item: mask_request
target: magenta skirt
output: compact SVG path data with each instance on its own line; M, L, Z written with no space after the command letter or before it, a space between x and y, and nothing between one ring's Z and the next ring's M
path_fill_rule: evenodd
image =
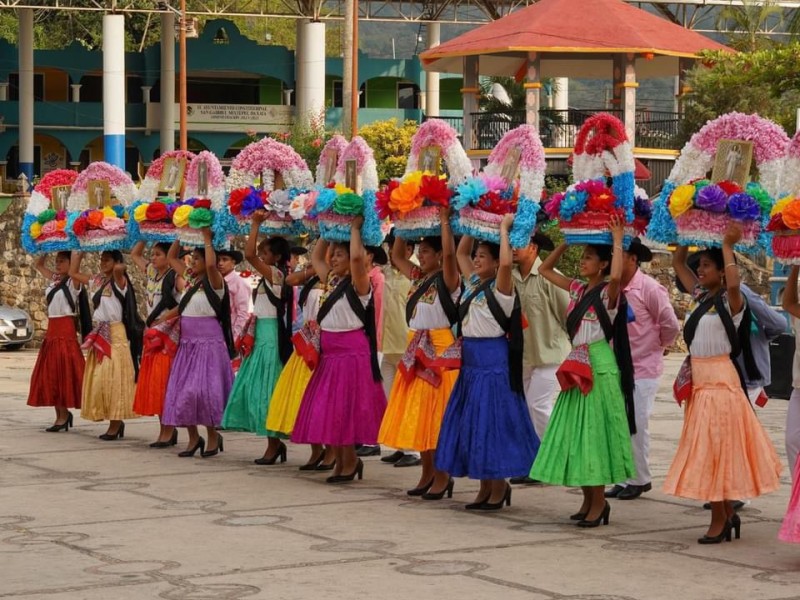
M343 446L357 444L376 444L378 434L387 402L381 382L373 380L368 339L363 329L347 332L322 332L320 360L305 391L291 438L293 442Z

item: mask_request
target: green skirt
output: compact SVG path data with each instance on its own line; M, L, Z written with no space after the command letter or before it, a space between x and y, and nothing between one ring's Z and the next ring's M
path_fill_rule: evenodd
M559 394L537 456L530 473L530 477L551 484L567 486L597 486L617 483L635 477L635 467L619 372L614 353L605 340L589 344L589 355L593 376L593 387L588 395L583 395L577 387Z
M288 438L283 434L267 430L265 426L271 396L283 366L279 357L277 320L273 318L259 318L256 323L255 338L253 350L243 361L235 379L222 420L222 429L246 431L262 436Z

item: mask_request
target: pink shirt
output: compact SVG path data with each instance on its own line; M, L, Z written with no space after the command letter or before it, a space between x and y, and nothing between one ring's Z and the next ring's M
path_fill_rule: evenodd
M234 339L237 339L241 334L251 311L251 302L252 288L242 276L235 270L224 277L229 290L231 309L231 324Z
M634 367L635 379L657 379L663 374L663 352L676 338L680 330L678 320L671 305L667 290L654 279L638 270L623 291L636 320L627 324Z
M385 283L385 276L380 266L375 265L369 273L370 283L374 300L376 327L377 349L382 352L383 330L383 299Z

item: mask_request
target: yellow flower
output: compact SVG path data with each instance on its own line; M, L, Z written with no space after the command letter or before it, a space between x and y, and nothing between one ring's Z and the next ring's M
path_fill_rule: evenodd
M407 184L405 183L420 185L423 175L431 173L420 171L413 171L403 177L402 182L403 184Z
M134 218L136 222L141 222L146 220L146 212L149 205L147 204L141 204L137 206L134 212Z
M102 210L103 215L108 218L116 218L117 216L114 210L110 207L104 207Z
M770 212L771 217L777 214L782 213L788 204L794 200L793 196L789 195L777 201L772 208Z
M173 216L173 224L177 227L186 227L189 222L189 216L194 208L189 205L185 205L179 207L175 212Z
M339 183L336 183L334 187L334 191L339 195L343 195L349 193L354 193L354 191L348 187L343 184Z
M686 184L676 187L669 198L669 210L673 218L676 218L693 207L694 203L693 198L695 194L695 186Z
M33 239L37 239L41 234L42 228L41 224L37 222L35 222L31 225L30 230L30 234Z

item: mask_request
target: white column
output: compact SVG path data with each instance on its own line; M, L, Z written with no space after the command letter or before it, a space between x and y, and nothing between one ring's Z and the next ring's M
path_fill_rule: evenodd
M34 66L33 51L34 47L33 36L33 9L19 9L19 104L19 157L20 171L26 175L28 181L33 180L34 170Z
M83 84L70 84L71 92L71 101L74 103L80 103L80 91Z
M299 114L300 101L300 95L299 90L300 86L300 82L304 80L304 73L305 63L299 59L301 50L300 50L304 43L304 35L307 29L303 26L309 22L305 19L297 19L295 23L296 32L295 49L295 84L294 86L298 93L295 96L296 114Z
M147 105L150 104L151 100L151 94L152 86L141 86L142 93L143 99L143 104Z
M105 161L124 170L125 166L125 118L126 96L124 41L125 37L124 24L124 16L116 14L105 14L103 18L103 105L104 127L104 157Z
M623 80L622 85L623 99L623 114L626 133L632 145L635 146L635 127L636 105L636 91L639 85L636 80L635 65L635 54L626 54L623 58Z
M286 106L291 106L292 93L294 92L294 89L288 88L282 90L283 96L283 104Z
M475 126L472 115L478 111L478 98L480 93L479 82L479 58L476 56L468 56L464 58L464 75L462 92L463 120L463 141L464 147L467 151L476 149L478 145L476 137Z
M175 150L175 17L173 13L169 12L161 14L161 47L160 108L160 153Z
M433 72L427 71L426 76L425 107L424 108L426 116L430 116L434 117L440 115L440 76L438 72ZM427 23L427 48L430 49L440 45L440 23L437 22Z
M302 32L297 49L296 60L299 66L299 78L297 82L297 111L296 116L303 122L307 122L313 117L317 117L324 108L325 104L325 24L321 22L307 22L300 25Z
M569 78L563 77L556 77L553 81L554 86L553 97L553 110L566 111L569 107Z
M539 113L541 98L540 99L542 85L540 79L540 59L538 53L534 52L530 52L528 57L527 80L524 85L526 102L526 123L532 125L538 129L539 123Z
M358 103L359 98L353 98L352 87L353 78L358 78L357 73L353 73L352 52L357 52L358 44L354 41L353 20L353 14L356 9L355 0L345 0L345 8L342 34L343 36L343 85L342 130L346 138L352 136L352 127L351 110L353 102Z
M7 101L8 99L8 95L9 83L7 82L0 82L0 101Z

